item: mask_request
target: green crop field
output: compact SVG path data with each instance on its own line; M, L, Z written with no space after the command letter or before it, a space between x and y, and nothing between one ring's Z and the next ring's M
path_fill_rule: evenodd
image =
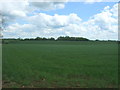
M118 46L117 42L97 42L83 41L85 42L77 41L26 41L21 41L19 42L13 43L3 44L2 58L3 58L2 62L3 74L3 87L8 87L13 88L22 87L26 88L27 87L36 87L40 88L44 87L53 88L68 87L73 88L71 87L86 88L113 88L117 87L118 83Z

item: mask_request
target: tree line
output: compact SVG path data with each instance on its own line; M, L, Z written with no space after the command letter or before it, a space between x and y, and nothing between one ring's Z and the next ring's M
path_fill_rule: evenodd
M16 43L20 41L97 41L97 42L101 41L105 42L103 41L107 42L106 41L110 42L114 42L116 40L97 40L99 39L94 40L90 40L86 38L82 37L73 37L65 36L61 36L56 39L52 37L50 38L41 37L31 38L23 38L25 39L20 38L14 39L16 38L12 38L4 39L6 38L2 39L2 43L5 44L12 43Z
M52 37L50 38L41 37L31 38L24 38L26 39L18 38L17 39L13 38L9 39L11 38L7 39L2 39L5 40L21 40L19 41L31 40L44 41L48 40L49 41L89 41L89 39L81 37L73 37L65 36L61 36L56 39Z

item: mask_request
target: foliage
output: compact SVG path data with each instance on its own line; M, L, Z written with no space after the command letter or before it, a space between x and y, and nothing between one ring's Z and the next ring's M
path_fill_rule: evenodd
M57 38L57 40L70 41L89 41L89 39L81 37L71 37L67 36L63 37L61 36Z

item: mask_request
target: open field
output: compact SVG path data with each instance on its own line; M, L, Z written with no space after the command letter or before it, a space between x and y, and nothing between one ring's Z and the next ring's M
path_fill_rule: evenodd
M98 88L104 88L110 87L112 88L117 87L118 81L118 44L115 42L85 42L81 42L71 41L73 42L67 41L23 41L15 43L3 44L3 87L9 87L11 88L20 87L69 87L91 88L97 87Z

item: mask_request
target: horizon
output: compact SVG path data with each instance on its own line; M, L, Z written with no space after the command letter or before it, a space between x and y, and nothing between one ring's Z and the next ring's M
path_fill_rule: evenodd
M23 38L17 37L19 38L2 38L1 40L11 39L9 40L13 39L17 40L18 39L24 40L27 39L31 39L36 40L34 39L38 38L38 37L31 38L33 37L29 38ZM90 39L86 38L86 39L88 39L90 41L97 41L95 40L102 41L120 41L120 40L110 40L112 39L106 40L94 39ZM67 36L60 36L56 38L52 37L47 37L49 38L45 37L39 37L39 38L43 38L41 39L46 38L47 39L54 38L54 40L56 40L60 37L67 37ZM72 37L75 38L84 38L86 37ZM71 36L68 36L68 38L69 37ZM37 40L40 41L42 40ZM45 40L43 40L43 41L44 41Z

